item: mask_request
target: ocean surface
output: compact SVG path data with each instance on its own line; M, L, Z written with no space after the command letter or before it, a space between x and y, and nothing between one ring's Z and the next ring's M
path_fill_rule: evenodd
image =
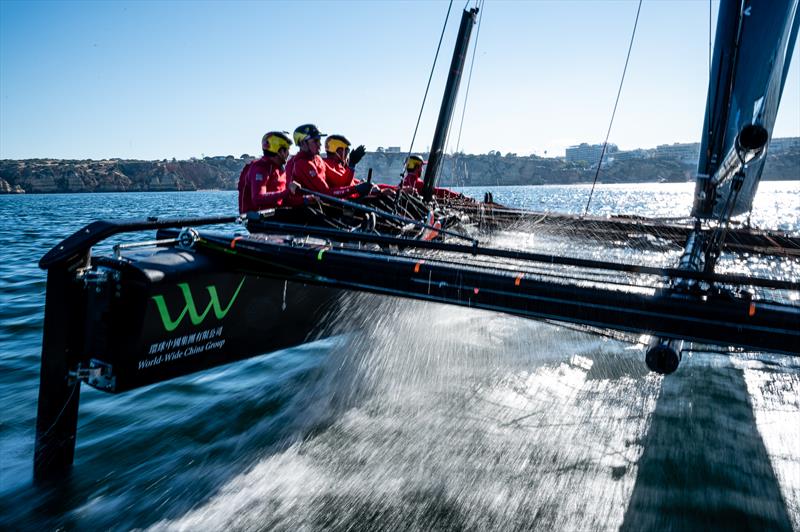
M68 479L46 486L32 485L32 463L46 275L37 266L38 259L61 239L93 220L120 217L221 215L235 212L235 192L208 192L0 196L0 529L11 530L364 530L649 530L737 529L800 530L800 359L760 353L687 352L677 373L665 378L646 371L642 347L538 322L482 311L386 298L347 295L341 320L360 319L360 332L329 338L115 396L82 386L74 469ZM693 184L599 185L589 213L682 217L689 214ZM800 231L800 182L764 182L757 194L751 224L766 228ZM494 187L494 200L518 207L575 213L584 211L587 186ZM754 265L799 280L797 263L767 262ZM523 237L499 234L498 246ZM481 198L484 188L464 190Z

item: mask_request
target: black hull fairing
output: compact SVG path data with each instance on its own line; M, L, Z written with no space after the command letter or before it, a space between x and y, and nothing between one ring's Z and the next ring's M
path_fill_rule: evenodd
M335 303L336 290L238 272L229 268L224 260L186 251L171 249L131 256L122 261L103 257L92 261L92 270L83 277L83 282L94 289L87 290L86 330L79 364L99 376L89 383L105 391L117 393L260 354L300 344L310 339L311 332Z
M743 130L761 130L768 140L771 136L800 23L797 0L733 0L721 2L719 13L699 161L695 203L692 215L703 218L735 216L750 211L766 158L762 155L743 167L744 176L740 189L731 179L717 187L709 185L727 157L741 150L737 143Z
M318 287L304 287L282 278L276 280L267 269L252 276L230 268L229 261L182 248L183 244L193 242L194 229L170 234L170 238L147 242L145 247L109 256L90 257L91 247L112 235L146 229L167 230L189 224L215 224L229 222L234 218L222 218L112 222L94 222L63 241L42 258L40 266L48 270L48 293L43 351L43 367L51 359L58 359L75 378L84 377L91 385L110 392L120 392L307 341L310 332L335 302L336 290Z

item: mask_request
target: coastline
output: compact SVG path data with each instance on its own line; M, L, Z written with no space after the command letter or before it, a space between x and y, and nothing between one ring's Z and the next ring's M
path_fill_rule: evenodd
M92 160L62 160L54 159L0 160L0 194L92 193L105 192L157 192L235 190L240 171L254 157L244 154L238 158L231 156L206 157L202 159L149 161L116 159ZM442 165L438 184L445 187L486 186L524 186L590 184L594 181L597 170L596 165L583 161L571 162L560 159L492 153L481 155L458 154L447 158ZM617 161L603 165L597 183L613 184L693 182L696 174L696 161L688 161L673 157L653 157ZM368 152L357 169L356 178L366 179L368 169L372 169L375 182L395 183L402 170L406 153ZM800 147L768 154L762 181L787 181L800 180Z

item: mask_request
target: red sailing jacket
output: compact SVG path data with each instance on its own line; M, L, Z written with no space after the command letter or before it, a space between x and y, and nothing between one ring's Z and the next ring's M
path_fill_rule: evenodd
M260 159L248 163L241 172L238 184L239 196L239 212L242 213L280 206L289 194L287 187L286 174L277 157L265 156Z
M322 159L326 167L326 181L331 188L346 187L358 184L358 180L354 179L354 170L343 164L337 156L329 156Z
M420 178L420 174L414 173L409 172L403 177L402 186L409 188L415 188L417 192L421 193L424 183L424 181Z
M289 160L286 167L286 177L289 182L294 181L302 187L308 190L314 191L337 197L345 197L350 196L356 193L354 186L340 187L330 187L326 181L326 166L320 156L306 151L300 151ZM290 204L296 204L294 201Z

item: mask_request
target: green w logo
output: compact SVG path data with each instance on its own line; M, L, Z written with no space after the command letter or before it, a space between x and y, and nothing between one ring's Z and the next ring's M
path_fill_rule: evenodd
M232 297L225 308L221 306L217 292L216 287L212 285L206 287L210 297L210 303L200 315L197 311L190 288L187 283L179 283L178 286L181 290L185 301L185 305L183 309L175 320L172 319L163 296L161 295L152 296L160 315L164 327L167 332L171 332L179 326L187 313L193 325L198 325L203 322L209 312L213 309L215 316L219 320L226 316L235 301L244 282L245 278L243 277Z

